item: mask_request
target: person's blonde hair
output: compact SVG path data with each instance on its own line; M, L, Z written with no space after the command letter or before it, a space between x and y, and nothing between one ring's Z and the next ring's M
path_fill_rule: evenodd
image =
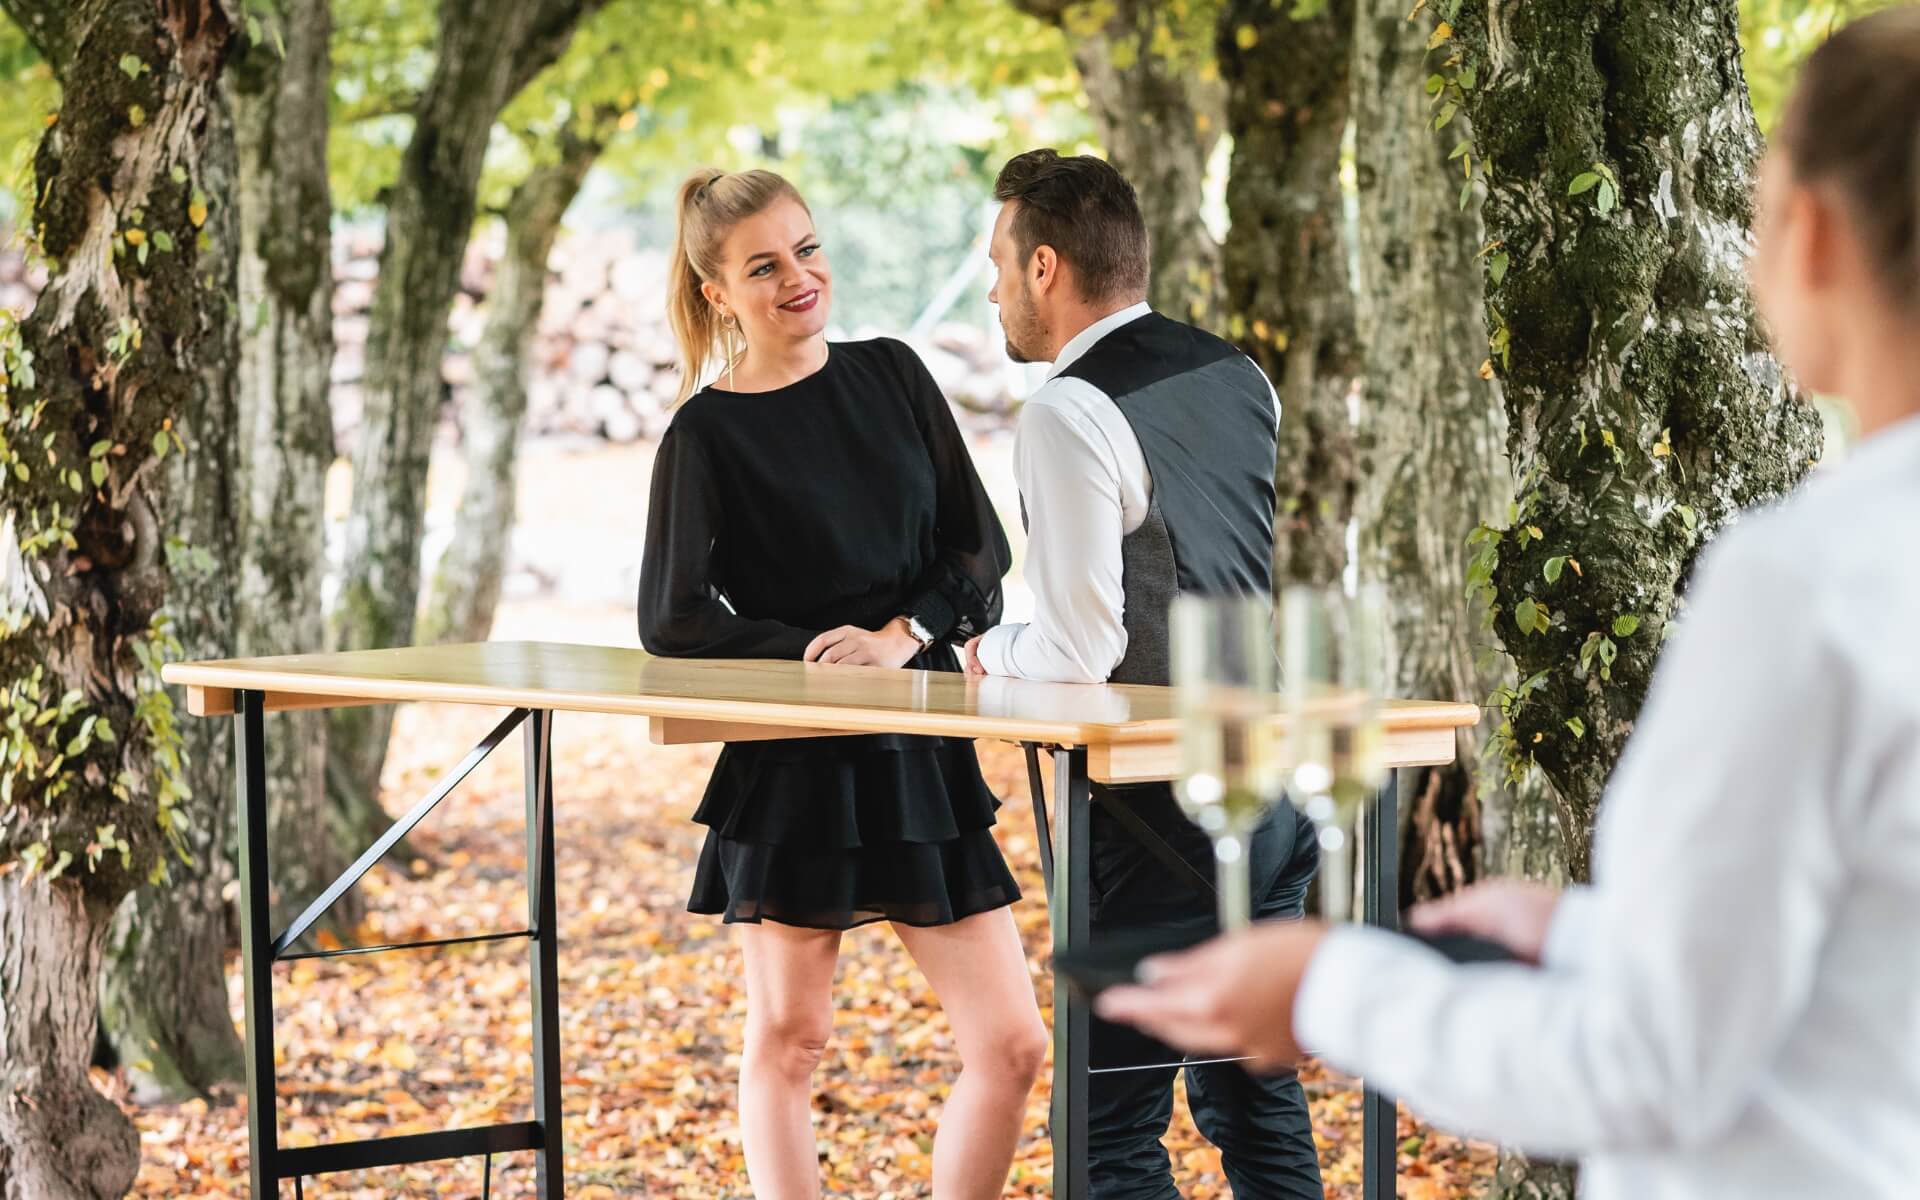
M729 173L711 167L694 171L679 189L675 240L670 259L668 317L680 354L682 373L675 404L683 403L695 391L715 351L720 332L719 314L702 292L701 283L717 280L721 269L720 252L725 238L736 224L765 210L778 199L789 197L806 209L805 201L789 181L774 172L759 169Z

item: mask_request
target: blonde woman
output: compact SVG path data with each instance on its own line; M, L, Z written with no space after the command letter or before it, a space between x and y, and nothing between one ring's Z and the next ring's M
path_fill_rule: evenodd
M889 338L829 345L824 336L833 293L827 254L798 191L772 172L699 170L681 188L668 310L683 359L682 402L656 456L639 601L640 636L648 651L661 655L790 659L874 667L956 670L953 647L996 622L1010 551L945 399L911 349ZM747 1173L760 1200L810 1200L820 1194L809 1081L832 1032L831 986L842 930L874 921L890 921L945 1006L963 1062L934 1143L934 1193L944 1200L1000 1197L1047 1040L1010 908L1019 893L991 834L996 806L967 740L888 735L729 744L721 753L695 819L709 827L688 908L733 924L744 959L749 1008L739 1088Z

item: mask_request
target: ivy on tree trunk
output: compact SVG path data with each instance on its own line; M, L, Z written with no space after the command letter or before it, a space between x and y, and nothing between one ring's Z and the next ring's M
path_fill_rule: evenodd
M1498 607L1494 628L1519 670L1500 725L1512 763L1537 762L1556 786L1570 874L1586 879L1594 811L1630 731L1692 563L1704 543L1741 508L1777 497L1796 485L1821 451L1820 425L1769 353L1744 282L1759 137L1741 72L1735 0L1683 0L1659 6L1594 6L1569 0L1471 0L1433 33L1447 52L1440 111L1457 104L1474 120L1475 172L1487 182L1487 302L1491 360L1503 379L1518 500L1506 521L1480 535L1476 578Z
M231 132L218 86L234 33L234 13L216 0L85 0L70 5L4 0L4 9L31 32L61 81L64 104L36 151L32 231L51 264L50 280L22 326L0 325L0 472L0 670L11 715L0 790L0 1096L0 1199L100 1200L125 1194L137 1170L138 1140L130 1124L88 1079L104 938L116 908L134 887L179 869L195 880L211 843L207 799L193 790L216 772L201 731L185 732L157 669L224 626L207 579L224 567L208 526L217 520L230 419L234 318L226 289L233 247L218 197L232 170Z

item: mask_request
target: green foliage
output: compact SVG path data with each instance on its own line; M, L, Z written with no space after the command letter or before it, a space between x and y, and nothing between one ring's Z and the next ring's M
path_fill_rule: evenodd
M0 224L13 223L28 209L32 195L32 153L59 105L60 91L49 65L42 61L16 26L0 16Z
M1777 121L1799 64L1830 35L1831 31L1862 15L1893 6L1898 0L1740 0L1742 58L1755 114L1763 133L1770 133Z

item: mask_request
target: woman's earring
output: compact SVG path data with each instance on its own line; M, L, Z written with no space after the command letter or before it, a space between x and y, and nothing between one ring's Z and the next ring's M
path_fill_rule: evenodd
M734 390L734 366L737 356L734 349L734 335L737 328L737 321L730 313L723 316L723 331L724 351L727 357L727 390Z

